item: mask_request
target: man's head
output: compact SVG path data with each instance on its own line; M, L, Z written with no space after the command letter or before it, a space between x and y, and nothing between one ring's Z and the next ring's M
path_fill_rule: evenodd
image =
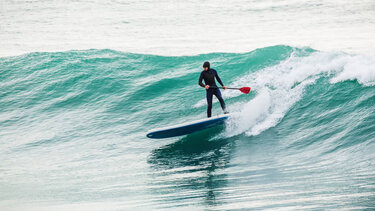
M207 60L205 63L204 61L203 68L205 71L206 71L210 69L210 64Z

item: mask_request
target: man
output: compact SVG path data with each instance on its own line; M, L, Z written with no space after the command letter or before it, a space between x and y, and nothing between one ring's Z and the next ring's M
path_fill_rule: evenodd
M223 110L225 114L227 113L225 104L220 91L215 82L215 78L220 84L225 90L227 87L223 85L222 81L221 80L216 71L216 70L210 68L210 64L207 60L203 65L203 70L200 75L199 82L200 86L205 88L206 90L206 96L208 105L207 110L207 117L211 117L212 103L213 95L215 95L219 101ZM205 84L202 83L202 80L204 80Z

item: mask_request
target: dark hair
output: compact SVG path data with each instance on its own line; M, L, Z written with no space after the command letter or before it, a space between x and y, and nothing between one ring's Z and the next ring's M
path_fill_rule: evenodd
M204 61L203 68L208 67L209 70L210 68L210 64L207 60L205 63Z

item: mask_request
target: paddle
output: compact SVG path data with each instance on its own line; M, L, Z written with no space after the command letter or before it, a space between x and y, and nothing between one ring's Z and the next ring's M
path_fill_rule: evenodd
M249 87L235 88L228 88L227 86L227 89L231 89L240 90L242 93L247 94L250 92L251 88ZM220 87L218 87L222 89L224 88Z

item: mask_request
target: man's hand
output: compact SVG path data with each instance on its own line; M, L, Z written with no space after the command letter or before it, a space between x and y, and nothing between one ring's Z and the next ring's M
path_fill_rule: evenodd
M223 86L224 91L226 89L228 88L225 86Z
M206 85L205 88L207 91L209 89L209 85Z

